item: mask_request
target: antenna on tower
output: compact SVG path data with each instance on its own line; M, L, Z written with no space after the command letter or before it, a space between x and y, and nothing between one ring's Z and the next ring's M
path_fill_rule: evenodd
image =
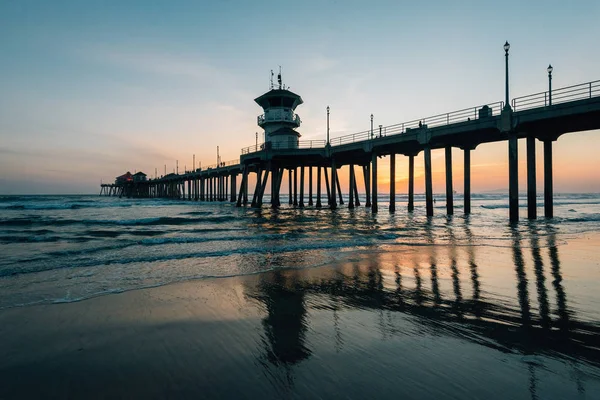
M270 89L272 90L274 87L273 79L274 75L274 73L272 69L271 68L270 83Z
M282 79L281 66L279 66L279 70L278 79L279 88L281 91L282 87Z

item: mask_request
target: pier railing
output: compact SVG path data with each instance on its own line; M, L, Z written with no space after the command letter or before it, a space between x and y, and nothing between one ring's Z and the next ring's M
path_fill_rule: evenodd
M290 146L289 142L276 143L278 142L268 142L259 144L252 146L246 147L241 150L241 155L262 151L266 149L283 150L305 149L320 148L324 148L326 143L325 140L312 140L308 141L299 141L295 143L295 145Z
M521 111L533 108L543 107L572 101L587 99L600 96L600 80L580 84L551 90L551 99L549 91L542 92L515 98L512 101L512 107L513 111Z
M430 127L437 127L456 123L473 121L497 115L499 115L504 106L504 102L496 102L446 113L392 125L379 127L369 130L355 133L334 138L330 140L332 147L364 140L374 139L391 135L402 134L412 129L417 129L423 126Z
M227 161L210 165L207 166L202 169L204 170L213 169L226 167L239 164L239 159L235 159L233 160Z

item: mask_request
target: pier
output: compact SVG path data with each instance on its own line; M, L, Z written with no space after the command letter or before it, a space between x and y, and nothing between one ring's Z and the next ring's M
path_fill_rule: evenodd
M345 205L338 170L348 168L348 208L361 206L356 175L363 174L365 205L374 213L378 213L378 160L383 157L390 157L389 212L396 212L395 164L397 156L408 157L408 211L414 210L414 159L422 153L425 172L426 215L433 216L433 202L431 153L435 150L444 150L446 171L446 214L454 214L452 148L464 150L464 214L471 212L471 154L481 143L506 142L509 162L509 216L511 221L519 220L518 189L518 141L524 139L527 144L527 214L529 219L537 219L535 142L542 141L544 148L544 216L553 217L553 176L552 156L554 143L561 136L568 133L600 129L600 80L546 91L514 98L509 104L507 90L505 100L391 125L368 130L329 139L329 127L326 140L301 141L295 129L302 123L294 110L303 100L284 87L279 74L279 85L255 100L266 112L258 118L258 123L265 131L266 142L241 149L241 155L238 159L155 179L102 184L100 194L110 196L175 198L193 201L222 201L235 202L237 206L262 207L265 194L269 186L271 208L281 207L282 180L287 171L289 204L295 207L327 207L333 209ZM248 183L251 174L255 175L256 183L252 189ZM304 191L306 179L308 184L308 195ZM326 192L321 193L323 179ZM553 70L549 67L549 80Z

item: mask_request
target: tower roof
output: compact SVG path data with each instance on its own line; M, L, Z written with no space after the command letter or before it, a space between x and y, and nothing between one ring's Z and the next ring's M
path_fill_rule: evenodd
M303 103L302 98L298 95L286 89L271 89L271 90L253 100L264 109L272 107L284 107L294 109L299 105Z

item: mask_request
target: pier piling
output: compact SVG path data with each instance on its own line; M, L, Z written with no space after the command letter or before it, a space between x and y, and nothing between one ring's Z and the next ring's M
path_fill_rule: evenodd
M408 181L408 211L411 212L414 210L414 155L409 155L409 169L408 176L409 174Z
M453 183L452 178L453 180L452 167L452 147L448 145L445 149L446 188L446 207L447 215L453 215L454 211L453 200Z
M425 175L426 209L426 216L433 216L433 204L432 181L432 176L431 153L431 149L428 145L424 149L424 155Z
M543 141L544 145L544 213L546 218L553 218L553 170L552 166L553 162L552 157L552 140L547 140Z

